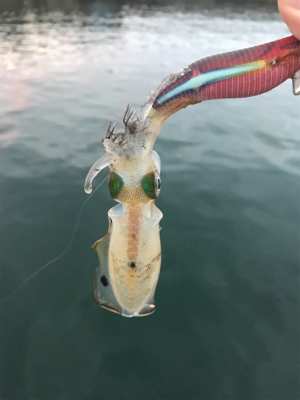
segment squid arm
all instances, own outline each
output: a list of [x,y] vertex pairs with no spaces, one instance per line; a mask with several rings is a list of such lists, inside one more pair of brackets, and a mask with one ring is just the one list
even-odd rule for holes
[[92,182],[95,177],[101,172],[101,170],[110,165],[110,163],[112,159],[112,155],[108,154],[106,154],[103,156],[95,162],[88,173],[86,178],[85,180],[84,189],[87,194],[90,194],[92,191]]

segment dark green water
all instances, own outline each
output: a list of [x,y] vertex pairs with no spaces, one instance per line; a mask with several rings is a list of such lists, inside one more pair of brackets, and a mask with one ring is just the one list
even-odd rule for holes
[[[7,399],[299,399],[299,333],[300,121],[300,100],[292,95],[291,81],[270,92],[257,98],[206,102],[182,111],[166,122],[156,145],[162,160],[162,190],[157,204],[164,214],[161,235],[163,256],[161,274],[156,294],[156,312],[149,317],[126,319],[97,307],[93,297],[93,276],[98,256],[89,246],[107,232],[107,212],[114,204],[105,185],[87,203],[72,247],[65,257],[33,278],[12,298],[1,305],[1,397]],[[273,4],[248,2],[242,7],[230,2],[155,3],[150,7],[144,2],[7,1],[1,3],[0,33],[1,299],[5,298],[29,275],[64,249],[70,239],[79,210],[86,197],[82,185],[90,166],[102,153],[101,141],[110,120],[121,122],[124,109],[129,101],[135,108],[144,102],[148,91],[156,87],[163,77],[204,56],[258,44],[289,35]]]

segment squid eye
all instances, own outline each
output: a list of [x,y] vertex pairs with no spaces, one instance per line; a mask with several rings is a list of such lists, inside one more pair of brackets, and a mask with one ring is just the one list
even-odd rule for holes
[[123,180],[117,173],[113,172],[111,172],[109,176],[109,190],[111,195],[113,199],[116,199],[119,195],[123,186]]
[[142,187],[146,195],[151,199],[156,199],[157,195],[156,192],[155,177],[154,172],[150,172],[143,177],[142,182]]
[[155,199],[157,198],[160,191],[161,181],[160,182],[160,177],[153,172],[150,172],[143,177],[142,181],[142,185],[143,189],[147,196],[151,199]]

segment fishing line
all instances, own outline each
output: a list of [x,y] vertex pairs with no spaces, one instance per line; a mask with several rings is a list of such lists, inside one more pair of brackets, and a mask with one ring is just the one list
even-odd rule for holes
[[104,178],[104,179],[93,192],[84,202],[82,205],[77,218],[72,235],[67,245],[61,254],[49,261],[45,264],[43,265],[30,275],[12,292],[0,302],[0,304],[4,303],[17,293],[20,289],[28,283],[32,278],[38,274],[43,270],[49,266],[53,264],[63,257],[68,252],[72,245],[77,231],[83,210],[85,206],[90,199],[103,184],[106,180],[107,180],[108,176]]

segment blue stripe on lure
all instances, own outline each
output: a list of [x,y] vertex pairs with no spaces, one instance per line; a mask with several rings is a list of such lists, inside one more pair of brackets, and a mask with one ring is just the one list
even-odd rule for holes
[[261,60],[254,63],[231,67],[218,70],[210,71],[204,73],[192,78],[184,83],[161,96],[157,101],[158,104],[161,105],[167,101],[178,95],[182,94],[184,92],[197,88],[206,84],[225,79],[233,77],[249,72],[257,70],[262,68],[266,65],[265,61]]

